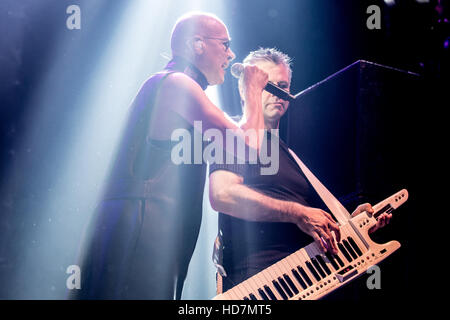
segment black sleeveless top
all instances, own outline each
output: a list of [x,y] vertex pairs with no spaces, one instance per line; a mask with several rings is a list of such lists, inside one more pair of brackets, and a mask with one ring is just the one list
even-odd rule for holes
[[[177,72],[185,72],[192,78],[205,90],[208,84],[203,74],[196,67],[179,57],[170,61],[163,71],[152,76],[144,84],[131,105],[128,121],[125,127],[123,137],[118,149],[104,196],[105,199],[144,199],[150,203],[147,207],[152,208],[144,214],[150,214],[156,217],[160,217],[162,229],[169,230],[173,237],[173,242],[176,246],[175,250],[179,257],[181,273],[185,272],[194,249],[201,223],[203,194],[206,172],[206,164],[174,164],[171,158],[172,147],[180,142],[168,140],[153,140],[148,137],[149,127],[156,119],[152,119],[152,113],[159,86],[170,73]],[[189,130],[193,139],[193,126]],[[191,140],[192,149],[194,144]]]

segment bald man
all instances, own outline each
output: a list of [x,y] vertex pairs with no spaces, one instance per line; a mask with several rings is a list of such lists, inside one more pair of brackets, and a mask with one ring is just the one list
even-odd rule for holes
[[[254,66],[246,66],[244,70],[244,93],[248,102],[244,108],[246,117],[241,129],[207,98],[204,91],[209,85],[223,84],[226,69],[235,56],[230,47],[230,39],[227,28],[221,20],[211,14],[191,13],[179,18],[172,32],[171,45],[173,58],[164,70],[152,76],[144,83],[132,104],[127,125],[113,165],[103,200],[98,206],[81,253],[81,289],[76,291],[76,299],[180,299],[183,284],[198,235],[201,221],[203,192],[206,172],[205,162],[176,164],[170,159],[174,143],[171,139],[174,130],[188,130],[191,138],[195,137],[194,122],[201,121],[201,130],[217,129],[224,133],[228,128],[237,130],[260,129],[265,126],[261,110],[261,95],[269,77],[265,72]],[[257,148],[259,142],[243,137],[250,147]],[[193,149],[195,141],[189,144]]]

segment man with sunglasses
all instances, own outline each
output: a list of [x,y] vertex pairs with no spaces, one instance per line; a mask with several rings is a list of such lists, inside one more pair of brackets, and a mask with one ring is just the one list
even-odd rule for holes
[[[88,299],[179,299],[184,281],[197,238],[201,221],[203,192],[206,173],[206,164],[176,164],[170,159],[174,143],[171,138],[175,129],[186,129],[194,138],[194,121],[201,121],[203,130],[214,128],[224,132],[228,129],[236,129],[238,134],[248,129],[262,129],[264,125],[261,110],[261,94],[267,82],[267,74],[255,66],[247,66],[244,70],[244,85],[246,121],[241,125],[241,129],[207,98],[204,92],[208,85],[223,84],[226,69],[235,56],[230,47],[230,39],[227,28],[221,20],[211,14],[191,13],[180,18],[172,31],[171,46],[173,58],[164,70],[149,78],[143,85],[134,100],[129,112],[129,118],[111,172],[103,200],[98,206],[88,233],[88,237],[81,253],[81,288],[77,293],[77,298]],[[246,140],[250,147],[258,148],[258,141]]]

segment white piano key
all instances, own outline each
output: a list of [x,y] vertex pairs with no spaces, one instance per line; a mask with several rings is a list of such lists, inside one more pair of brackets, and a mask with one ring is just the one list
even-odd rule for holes
[[295,268],[293,267],[295,270],[299,264],[299,257],[300,253],[297,251],[293,254],[291,254],[288,258],[288,260],[291,265],[295,266]]
[[305,290],[306,290],[309,288],[309,284],[307,280],[305,278],[300,272],[297,267],[301,267],[305,272],[312,282],[316,279],[310,277],[314,277],[313,276],[309,274],[309,270],[306,270],[307,268],[304,262],[305,262],[305,259],[302,253],[302,250],[298,251],[297,251],[295,255],[292,256],[293,259],[291,261],[295,264],[296,268],[295,269],[299,274],[300,276],[304,281],[307,287]]
[[280,295],[278,291],[273,284],[272,281],[276,281],[278,276],[277,277],[276,269],[275,271],[272,265],[271,267],[267,268],[267,275],[269,275],[270,279],[270,284],[269,286],[272,291],[278,300],[284,300],[282,296]]
[[280,275],[280,274],[284,273],[284,270],[281,263],[279,263],[279,260],[276,264],[272,265],[273,269],[278,275],[279,277]]
[[280,277],[282,278],[283,274],[287,271],[284,265],[283,261],[285,258],[279,261],[274,265],[273,266],[272,270],[276,273],[278,279],[279,276]]
[[[319,271],[317,267],[313,262],[312,259],[315,259],[315,256],[310,254],[307,255],[310,257],[309,262],[309,266],[307,266],[308,270],[313,274],[314,278],[317,282],[321,281],[323,278],[321,271],[324,272],[320,269]],[[316,274],[318,278],[317,279],[314,275],[314,273]]]
[[347,239],[347,237],[351,237],[355,242],[362,253],[364,254],[368,249],[360,238],[358,234],[355,232],[350,224],[346,224],[348,225],[345,225],[345,233],[343,237],[340,238],[343,239]]
[[[341,251],[341,250],[338,246],[338,253],[337,255],[343,263],[345,267],[347,264],[348,266],[348,261],[344,255]],[[340,268],[339,270],[343,268],[339,263],[339,262],[336,261],[336,262]]]
[[[295,277],[292,273],[291,270],[293,269],[287,261],[286,257],[285,259],[281,260],[280,263],[283,264],[283,268],[285,271],[283,275],[282,278],[287,282],[284,278],[283,276],[286,275],[290,278],[292,282],[296,289],[300,292],[303,290],[302,285],[301,287],[298,283],[297,285]],[[287,283],[288,284],[289,288],[291,284]],[[293,291],[294,295],[296,294]],[[292,288],[291,289],[292,291]]]
[[341,239],[341,240],[346,238],[347,236],[355,234],[354,233],[354,231],[352,227],[349,223],[346,224],[340,227]]
[[293,256],[292,254],[292,261],[297,265],[295,266],[300,266],[302,267],[306,265],[304,263],[305,259],[302,253],[302,251],[304,249],[300,249],[302,250],[298,250]]
[[[307,249],[310,250],[310,254],[313,255],[314,258],[319,255],[322,257],[322,258],[326,256],[315,246],[311,246],[311,247]],[[319,261],[316,258],[316,260],[319,264],[320,267],[322,271],[325,275],[326,278],[328,275],[321,265]],[[316,269],[317,271],[317,267],[314,265],[313,265]],[[321,277],[323,278],[322,275]],[[331,268],[331,265],[330,266]]]
[[307,252],[308,256],[312,257],[311,258],[316,256],[316,255],[320,254],[320,250],[315,248],[317,247],[313,245],[305,247],[305,251]]
[[[264,289],[264,285],[266,285],[265,281],[267,281],[264,277],[261,272],[257,274],[253,277],[253,279],[257,287],[265,292]],[[258,299],[263,299],[263,298],[260,294],[258,290],[257,291],[255,295],[257,294]],[[269,298],[269,296],[267,293],[266,294]]]
[[266,285],[270,287],[272,290],[272,280],[273,280],[267,268],[257,274],[257,278],[258,288],[264,289],[265,284]]
[[280,261],[280,262],[283,266],[284,274],[290,275],[289,276],[289,277],[293,276],[291,270],[292,269],[294,268],[289,264],[287,260],[288,260],[286,256],[286,258]]
[[235,292],[234,292],[237,297],[237,300],[243,300],[244,297],[248,295],[247,291],[243,285],[242,286],[242,281],[241,283],[234,287]]
[[[311,252],[317,256],[321,256],[327,266],[330,270],[330,271],[334,270],[333,266],[332,265],[327,258],[325,254],[323,254],[319,249],[318,251],[317,247],[312,247],[311,250],[312,250]],[[332,254],[331,251],[330,254]]]
[[276,288],[274,287],[272,282],[273,280],[272,276],[271,275],[266,268],[264,271],[264,273],[262,273],[260,279],[263,280],[264,284],[263,288],[262,288],[264,291],[269,297],[270,298],[269,294],[267,293],[264,287],[265,286],[269,287],[275,296],[277,300],[278,300],[282,299],[280,295],[276,292]]
[[[314,286],[318,281],[309,269],[306,264],[306,260],[307,261],[311,263],[310,258],[306,252],[305,250],[301,250],[299,254],[303,256],[302,262],[303,260],[303,269],[308,276]],[[315,243],[311,244],[314,245],[314,244]]]
[[321,255],[323,259],[328,267],[332,274],[336,272],[341,269],[341,268],[338,262],[337,262],[335,258],[334,261],[337,267],[336,269],[326,255]]
[[236,294],[239,292],[237,290],[233,290],[236,288],[231,288],[233,289],[228,290],[225,295],[228,298],[226,299],[235,300],[240,300],[242,299],[240,294]]
[[[308,288],[308,284],[304,277],[299,271],[297,267],[299,266],[299,262],[297,257],[296,256],[297,254],[289,256],[285,261],[290,265],[290,275],[294,278],[294,282],[297,286],[299,289],[300,293]],[[302,278],[304,283],[303,285],[292,272],[292,269],[296,271],[300,276],[301,280]]]
[[295,264],[294,259],[295,253],[290,255],[284,259],[282,260],[287,264],[288,264],[290,268],[289,271],[291,272],[292,269],[296,269],[297,265]]
[[242,286],[241,291],[244,291],[245,293],[245,295],[247,298],[249,294],[252,293],[254,294],[253,289],[251,284],[252,282],[251,278],[248,279],[242,282],[241,283]]
[[258,287],[253,278],[254,277],[250,277],[250,278],[244,281],[243,283],[245,287],[248,292],[247,296],[251,293],[253,293],[256,297]]
[[235,300],[240,300],[241,298],[241,294],[239,290],[238,290],[236,286],[234,286],[234,287],[226,291],[224,294],[228,299]]
[[[283,279],[283,281],[287,283],[285,277],[284,279],[284,275],[289,275],[291,274],[290,269],[285,263],[284,260],[285,258],[277,262],[277,269],[280,271],[277,273],[279,278]],[[289,295],[284,288],[282,284],[278,281],[288,296],[290,296]],[[288,284],[288,288],[290,288],[289,286]]]
[[[328,269],[329,273],[325,270],[327,277],[332,275],[333,273],[337,271],[334,267],[330,260],[328,259],[326,255],[322,254],[319,256],[322,258],[323,262]],[[323,268],[322,262],[321,265]]]
[[[298,262],[294,254],[290,256],[283,260],[290,267],[289,271],[289,275],[294,279],[294,285],[295,283],[300,292],[308,287],[308,283],[305,281],[297,268],[298,266]],[[293,274],[292,270],[295,270],[300,276],[303,280],[305,284],[304,285],[298,281],[297,277]]]

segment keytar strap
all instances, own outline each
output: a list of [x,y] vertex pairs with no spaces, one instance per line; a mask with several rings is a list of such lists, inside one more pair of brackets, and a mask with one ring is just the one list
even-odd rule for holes
[[337,220],[340,225],[342,225],[348,221],[351,217],[350,213],[346,209],[336,198],[313,174],[299,158],[291,149],[288,150],[301,169],[306,177],[319,195],[328,208]]

